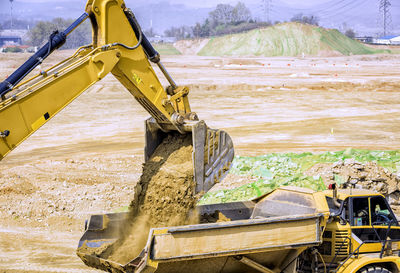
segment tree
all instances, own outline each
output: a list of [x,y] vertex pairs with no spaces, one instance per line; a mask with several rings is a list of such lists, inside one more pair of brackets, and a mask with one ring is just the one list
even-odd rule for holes
[[346,36],[352,39],[354,39],[356,35],[354,31],[351,29],[347,29],[345,33]]
[[172,27],[169,29],[165,30],[164,34],[168,37],[174,37],[178,39],[190,38],[192,29],[186,26],[182,26],[180,27]]
[[179,39],[193,35],[195,37],[207,37],[215,35],[221,35],[241,32],[250,30],[259,27],[266,26],[264,22],[261,24],[252,19],[252,16],[250,11],[243,2],[239,2],[234,6],[227,4],[218,4],[214,10],[210,12],[208,18],[202,23],[196,23],[190,30],[173,27],[165,32],[166,35],[175,37]]
[[211,21],[215,26],[221,24],[226,24],[231,23],[233,22],[234,12],[235,8],[232,6],[228,4],[218,4],[216,8],[208,14]]
[[51,33],[55,30],[55,26],[52,23],[43,21],[39,21],[34,28],[31,29],[29,33],[30,41],[33,46],[41,46],[46,42],[48,41],[48,38]]
[[148,37],[154,37],[158,34],[156,34],[153,28],[150,28],[146,30],[145,29],[144,34]]
[[296,22],[313,25],[317,25],[317,27],[319,23],[319,19],[317,16],[311,15],[307,16],[302,14],[303,13],[299,13],[299,14],[294,15],[291,19],[292,22]]
[[206,37],[210,36],[211,32],[211,25],[209,19],[206,19],[204,23],[203,24],[197,23],[196,24],[192,29],[193,36],[197,38],[202,37]]
[[[13,28],[16,29],[27,29],[31,26],[35,24],[34,23],[32,20],[27,20],[13,19]],[[1,23],[0,28],[1,26],[5,29],[10,27],[11,25],[11,20],[6,20]]]
[[234,6],[232,17],[232,22],[236,24],[238,24],[244,22],[249,22],[251,19],[251,14],[250,10],[246,7],[244,3],[240,2],[239,1],[235,7]]
[[[74,22],[71,19],[67,20],[60,18],[56,18],[51,21],[40,21],[30,30],[28,34],[30,39],[30,43],[34,46],[41,46],[45,44],[49,40],[49,36],[56,30],[62,31],[66,29],[70,25]],[[70,48],[76,48],[83,45],[87,44],[91,42],[91,27],[90,22],[86,21],[72,32],[67,38],[66,44],[62,47],[67,49]]]

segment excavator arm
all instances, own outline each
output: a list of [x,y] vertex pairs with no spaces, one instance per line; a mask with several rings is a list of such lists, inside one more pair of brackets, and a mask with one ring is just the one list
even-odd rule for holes
[[[197,115],[191,111],[188,99],[189,88],[177,86],[162,64],[159,55],[144,35],[132,12],[126,7],[123,0],[88,0],[85,13],[73,24],[63,32],[56,32],[51,35],[48,43],[44,46],[0,85],[0,160],[87,89],[111,72],[148,112],[152,117],[145,122],[146,132],[145,160],[147,160],[169,132],[177,131],[183,134],[193,134],[193,157],[196,192],[206,191],[225,176],[231,165],[234,153],[232,141],[226,132],[208,128],[204,121],[199,121]],[[89,17],[92,24],[93,43],[78,49],[71,57],[25,81],[21,81],[54,50],[62,45],[69,33]],[[170,84],[167,88],[163,87],[149,62],[157,64]]]

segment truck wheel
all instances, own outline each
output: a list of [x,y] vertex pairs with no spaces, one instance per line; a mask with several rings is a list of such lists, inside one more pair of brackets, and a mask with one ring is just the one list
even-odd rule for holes
[[392,272],[384,268],[377,266],[369,266],[367,267],[366,267],[358,271],[358,273],[390,273]]

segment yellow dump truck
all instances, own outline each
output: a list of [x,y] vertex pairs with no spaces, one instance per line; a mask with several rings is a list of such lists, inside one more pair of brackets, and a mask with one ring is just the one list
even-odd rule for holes
[[126,264],[118,264],[103,255],[107,248],[118,242],[122,233],[119,229],[123,226],[129,214],[122,213],[91,216],[87,223],[86,230],[79,243],[77,254],[87,265],[110,272],[200,272],[208,273],[259,272],[361,272],[399,272],[400,264],[398,241],[400,241],[400,228],[394,214],[384,196],[369,191],[353,190],[336,190],[334,185],[332,190],[317,192],[297,187],[284,187],[251,201],[198,206],[198,210],[201,224],[173,227],[157,228],[150,231],[146,245],[139,256]]

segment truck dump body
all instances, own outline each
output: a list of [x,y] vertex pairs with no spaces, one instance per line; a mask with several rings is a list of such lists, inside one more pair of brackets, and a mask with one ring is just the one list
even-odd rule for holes
[[254,263],[260,265],[268,270],[276,269],[287,272],[294,272],[290,269],[296,257],[307,248],[321,244],[321,230],[324,223],[324,215],[318,212],[300,215],[276,216],[256,215],[258,204],[251,202],[238,202],[237,203],[210,205],[198,208],[203,216],[208,216],[214,211],[230,216],[231,221],[183,226],[152,229],[148,237],[147,243],[139,257],[124,265],[102,258],[103,250],[114,243],[119,239],[118,227],[123,226],[128,214],[120,214],[96,215],[91,217],[88,228],[80,241],[77,253],[87,265],[110,272],[200,272],[216,273],[221,272],[229,273],[240,272],[261,272],[248,264]]

